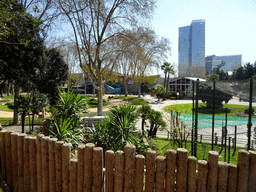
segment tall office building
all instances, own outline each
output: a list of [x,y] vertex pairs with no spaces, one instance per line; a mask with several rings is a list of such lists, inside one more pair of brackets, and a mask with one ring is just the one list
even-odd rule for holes
[[179,29],[179,74],[185,73],[188,68],[188,66],[196,66],[200,67],[205,68],[205,20],[193,20],[191,24],[192,25],[181,27]]

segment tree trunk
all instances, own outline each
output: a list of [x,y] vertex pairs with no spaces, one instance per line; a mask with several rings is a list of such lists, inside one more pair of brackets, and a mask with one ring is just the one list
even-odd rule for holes
[[127,88],[127,78],[128,77],[124,76],[124,85],[125,97],[129,96],[128,95]]
[[34,115],[35,113],[33,111],[32,118],[32,131],[33,133],[34,123]]
[[15,92],[14,99],[14,110],[13,123],[14,125],[18,124],[19,118],[18,106],[17,99],[18,98],[20,93],[20,89],[19,85],[15,82],[14,89],[14,94]]
[[144,135],[144,128],[145,120],[146,119],[142,118],[142,132]]
[[10,94],[10,82],[8,80],[8,83],[7,96],[11,95]]
[[24,129],[25,119],[25,114],[26,114],[23,110],[22,117],[22,133],[24,133]]
[[103,96],[102,91],[103,93],[102,88],[103,90],[102,82],[98,82],[98,88],[97,92],[98,100],[98,110],[97,108],[98,112],[98,116],[102,116],[103,114]]
[[139,81],[138,86],[138,96],[140,99],[141,95],[141,81]]
[[166,73],[165,71],[165,75],[164,84],[164,88],[166,84]]
[[169,89],[169,74],[168,72],[168,76],[166,84],[166,93],[168,93]]

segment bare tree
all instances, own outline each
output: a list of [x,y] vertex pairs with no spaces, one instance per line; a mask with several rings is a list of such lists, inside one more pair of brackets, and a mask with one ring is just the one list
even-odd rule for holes
[[146,73],[154,67],[155,67],[159,68],[162,62],[167,59],[167,56],[171,54],[171,49],[169,40],[165,38],[158,39],[158,38],[154,31],[146,28],[142,28],[138,30],[136,34],[138,35],[136,46],[136,52],[134,55],[134,68],[135,72],[134,73],[138,78],[138,97],[140,97],[141,93],[141,84]]
[[102,95],[104,84],[104,76],[107,72],[112,71],[116,64],[117,59],[114,56],[118,48],[113,44],[115,37],[123,37],[123,32],[127,28],[138,25],[139,21],[143,18],[149,18],[150,15],[155,6],[155,0],[86,0],[82,1],[76,0],[57,0],[61,9],[67,17],[74,31],[74,36],[79,56],[80,66],[88,76],[88,78],[92,81],[98,92],[98,115],[102,115],[103,103]]
[[192,65],[193,66],[186,65],[188,66],[183,66],[181,67],[183,68],[179,67],[179,77],[194,77],[205,78],[205,68],[200,66]]

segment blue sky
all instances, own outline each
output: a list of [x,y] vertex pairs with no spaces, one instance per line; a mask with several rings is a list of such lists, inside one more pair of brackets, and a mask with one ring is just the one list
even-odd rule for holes
[[256,62],[256,53],[255,49],[256,43],[256,0],[158,0],[157,7],[151,23],[152,27],[160,37],[168,38],[172,44],[172,56],[167,60],[169,62],[178,64],[178,28],[184,26],[190,25],[192,20],[199,19],[205,19],[205,50],[206,56],[214,54],[217,55],[229,55],[242,54],[242,63],[251,62]]

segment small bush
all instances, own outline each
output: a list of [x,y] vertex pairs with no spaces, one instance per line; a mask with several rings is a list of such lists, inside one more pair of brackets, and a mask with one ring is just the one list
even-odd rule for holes
[[179,99],[182,99],[184,95],[183,94],[179,94]]
[[7,105],[9,109],[14,109],[14,102],[9,102],[4,105]]

